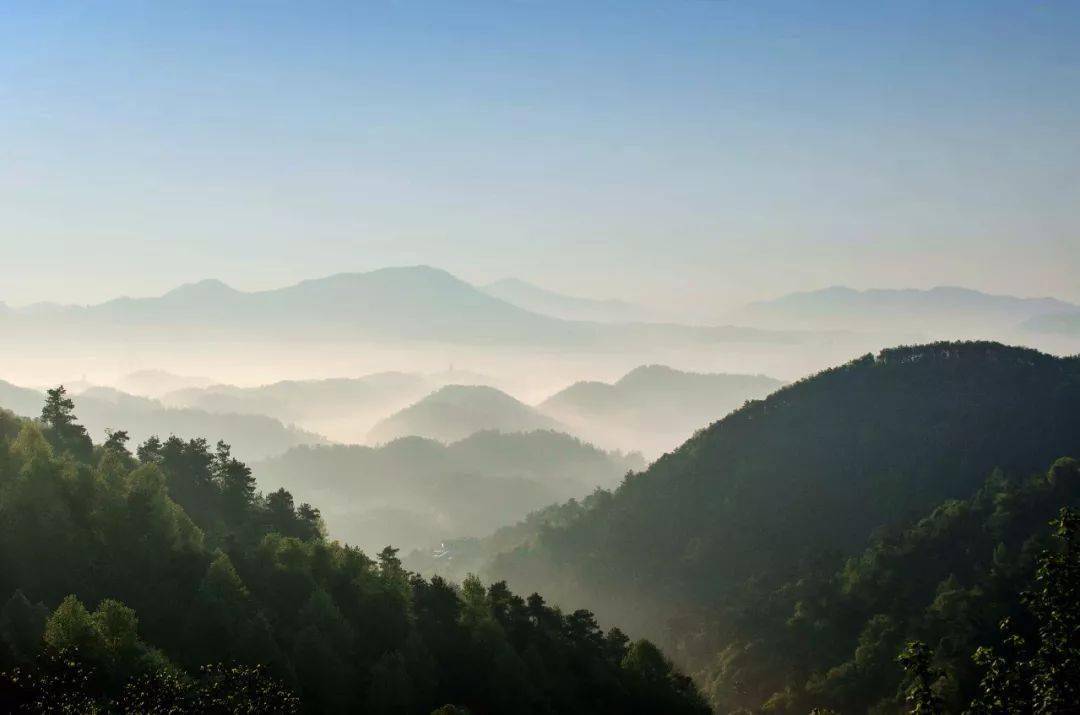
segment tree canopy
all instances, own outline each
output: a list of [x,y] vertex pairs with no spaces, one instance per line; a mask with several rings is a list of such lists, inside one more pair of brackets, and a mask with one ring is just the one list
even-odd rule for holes
[[52,390],[40,422],[0,412],[0,618],[0,709],[63,710],[74,712],[433,712],[656,712],[644,704],[659,704],[670,713],[709,712],[693,684],[650,644],[630,641],[617,628],[604,632],[589,611],[561,612],[536,594],[522,599],[500,582],[485,585],[473,577],[459,587],[438,578],[425,579],[405,569],[391,546],[375,556],[327,539],[318,508],[296,504],[287,490],[259,493],[252,472],[220,441],[213,449],[206,439],[150,438],[130,452],[124,431],[111,431],[105,445],[91,445],[62,389]]

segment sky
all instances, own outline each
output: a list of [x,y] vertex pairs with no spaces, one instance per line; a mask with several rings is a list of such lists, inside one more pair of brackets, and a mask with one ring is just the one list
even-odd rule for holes
[[156,295],[184,282],[215,276],[240,289],[269,288],[332,273],[411,264],[437,265],[478,284],[511,275],[582,297],[617,297],[669,308],[718,312],[751,300],[839,284],[860,288],[959,285],[995,292],[1080,300],[1080,5],[1072,0],[851,2],[759,0],[373,0],[346,2],[34,2],[0,4],[0,300],[14,306],[42,300],[89,304],[119,295]]

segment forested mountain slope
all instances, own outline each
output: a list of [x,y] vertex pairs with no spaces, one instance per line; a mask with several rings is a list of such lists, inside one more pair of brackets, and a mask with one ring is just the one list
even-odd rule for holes
[[858,550],[875,529],[910,519],[948,498],[965,498],[997,467],[1020,475],[1043,469],[1058,456],[1080,453],[1080,358],[1060,358],[994,343],[939,343],[885,350],[797,382],[722,419],[626,482],[609,497],[597,501],[569,524],[541,532],[535,542],[498,557],[491,571],[520,588],[542,586],[561,601],[591,605],[600,613],[648,633],[687,632],[703,610],[715,608],[749,584],[782,583],[822,559]]
[[296,507],[288,491],[258,494],[251,470],[221,445],[211,450],[204,439],[150,439],[130,453],[125,432],[113,432],[105,445],[92,445],[63,390],[51,391],[40,421],[30,422],[0,409],[0,711],[56,712],[281,712],[447,713],[707,713],[694,687],[647,641],[632,642],[616,629],[602,633],[589,611],[559,612],[535,594],[523,600],[498,583],[486,588],[474,578],[457,588],[439,579],[426,580],[406,572],[390,547],[373,557],[325,538],[318,510],[306,504]]
[[400,438],[382,446],[338,445],[295,449],[256,466],[262,486],[285,487],[302,498],[325,504],[324,516],[333,534],[363,548],[380,548],[390,542],[405,550],[437,544],[452,537],[479,536],[516,521],[531,511],[551,503],[585,495],[598,486],[613,487],[628,471],[645,466],[640,456],[605,452],[562,433],[547,431],[504,433],[488,431],[449,444],[418,437]]

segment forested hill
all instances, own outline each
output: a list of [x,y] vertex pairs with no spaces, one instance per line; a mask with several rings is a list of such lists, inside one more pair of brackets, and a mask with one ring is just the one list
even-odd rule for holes
[[641,456],[604,452],[567,435],[548,430],[522,433],[478,432],[450,445],[419,437],[404,437],[379,447],[344,445],[294,449],[281,456],[256,464],[262,486],[270,488],[284,487],[301,498],[326,505],[323,514],[334,536],[365,549],[377,549],[391,542],[406,553],[415,548],[434,545],[453,538],[486,535],[536,509],[617,484],[627,472],[645,466]]
[[640,474],[633,475],[608,498],[597,499],[571,523],[541,532],[536,542],[498,557],[491,572],[521,589],[542,586],[556,598],[597,608],[598,614],[652,634],[689,629],[703,609],[713,608],[749,583],[784,582],[815,563],[860,549],[875,529],[904,522],[947,499],[968,497],[995,467],[1020,475],[1043,469],[1060,456],[1080,453],[1080,358],[1062,358],[993,343],[971,342],[901,347],[866,356],[785,387],[764,400],[752,402],[704,430]]
[[603,633],[589,611],[560,612],[538,595],[520,598],[499,582],[486,587],[473,577],[458,587],[436,578],[427,580],[406,571],[390,546],[374,557],[326,538],[318,509],[295,504],[289,492],[257,493],[253,473],[221,443],[211,449],[205,439],[149,439],[131,451],[124,431],[111,432],[105,445],[94,445],[73,412],[74,403],[59,389],[50,391],[40,420],[30,422],[0,409],[0,712],[233,713],[444,713],[707,713],[695,687],[648,641],[632,642],[616,628]]

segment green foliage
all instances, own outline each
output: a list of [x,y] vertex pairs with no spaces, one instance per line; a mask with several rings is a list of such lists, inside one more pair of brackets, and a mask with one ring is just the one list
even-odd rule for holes
[[564,434],[548,431],[522,433],[479,432],[451,445],[417,437],[405,437],[379,447],[337,445],[294,448],[282,455],[256,465],[261,483],[284,486],[300,499],[332,492],[337,500],[331,526],[334,534],[374,554],[388,542],[408,552],[421,547],[428,548],[455,538],[484,536],[536,509],[588,492],[597,486],[614,486],[627,472],[645,466],[639,456],[602,451]]
[[125,456],[131,456],[126,445],[130,439],[128,432],[125,430],[118,430],[106,429],[107,438],[103,446],[108,451]]
[[942,712],[941,699],[933,692],[933,685],[940,676],[931,666],[931,653],[922,641],[913,641],[908,643],[903,651],[898,657],[898,662],[902,665],[908,682],[905,688],[905,700],[908,704],[910,712],[914,715],[937,715]]
[[[587,610],[565,615],[536,595],[524,600],[500,582],[487,586],[473,577],[459,589],[437,577],[428,580],[409,572],[391,546],[371,558],[355,548],[326,540],[317,508],[296,506],[288,491],[259,495],[250,470],[223,443],[211,450],[206,439],[147,440],[132,457],[118,431],[83,458],[56,438],[57,424],[77,434],[77,425],[58,392],[48,425],[0,422],[0,564],[0,594],[13,594],[0,611],[0,710],[23,708],[65,712],[347,712],[426,713],[451,703],[467,712],[577,713],[648,712],[641,703],[653,703],[672,714],[707,712],[693,686],[650,644],[629,645],[621,633],[603,634]],[[31,598],[55,607],[51,615]]]
[[67,451],[77,458],[82,459],[88,458],[92,450],[92,444],[86,429],[76,422],[74,411],[74,402],[68,397],[65,387],[61,385],[56,388],[48,390],[45,403],[41,415],[41,420],[49,429],[49,434],[54,445],[61,451]]
[[69,650],[78,650],[93,657],[105,652],[104,640],[95,620],[75,595],[68,595],[47,620],[44,636],[45,643],[58,651]]
[[[1022,599],[1033,622],[1031,641],[1036,645],[1028,648],[1028,641],[1015,632],[1010,618],[1001,622],[1001,645],[997,650],[983,646],[976,651],[974,659],[985,671],[978,694],[971,704],[971,713],[1005,713],[1016,712],[1053,713],[1066,712],[1080,702],[1080,613],[1076,607],[1080,602],[1080,510],[1064,506],[1052,523],[1055,542],[1040,554],[1033,589],[1024,593]],[[1075,480],[1079,471],[1075,462],[1061,461],[1050,474],[1056,486],[1063,475]]]
[[[894,657],[911,641],[923,642],[934,656],[927,666],[937,674],[929,681],[941,712],[960,712],[981,689],[980,678],[996,684],[999,700],[1006,703],[1029,703],[1031,693],[1021,696],[1034,671],[1006,655],[1023,651],[1036,637],[1033,616],[1019,595],[1036,575],[1039,550],[1046,546],[1046,521],[1065,504],[1080,504],[1080,472],[1074,459],[1057,460],[1047,474],[1012,480],[993,472],[982,489],[965,501],[950,500],[906,528],[881,532],[862,553],[847,559],[842,568],[809,573],[790,583],[750,590],[735,603],[743,612],[729,621],[727,647],[701,672],[711,697],[723,707],[762,705],[768,712],[801,713],[818,706],[844,712],[877,709],[887,713],[902,707],[910,681],[904,679]],[[989,707],[978,712],[1015,712],[1018,708],[999,710]],[[997,633],[997,624],[1004,619],[1007,629]]]
[[[1025,484],[1022,480],[1064,454],[1080,454],[1080,357],[1061,358],[990,342],[931,344],[885,350],[790,385],[725,417],[583,509],[580,504],[546,527],[540,524],[516,544],[507,539],[491,560],[470,566],[488,577],[594,608],[600,616],[657,639],[682,667],[698,673],[718,710],[759,709],[773,698],[772,711],[804,712],[819,705],[845,712],[895,706],[899,677],[891,661],[905,640],[924,640],[949,667],[940,693],[948,708],[960,708],[979,677],[969,656],[984,633],[1015,608],[1014,586],[1034,562],[1029,540],[1052,511],[1076,496],[1075,487],[1056,487],[1046,475]],[[894,630],[867,628],[878,614],[890,618]],[[998,467],[980,498],[970,497]]]

